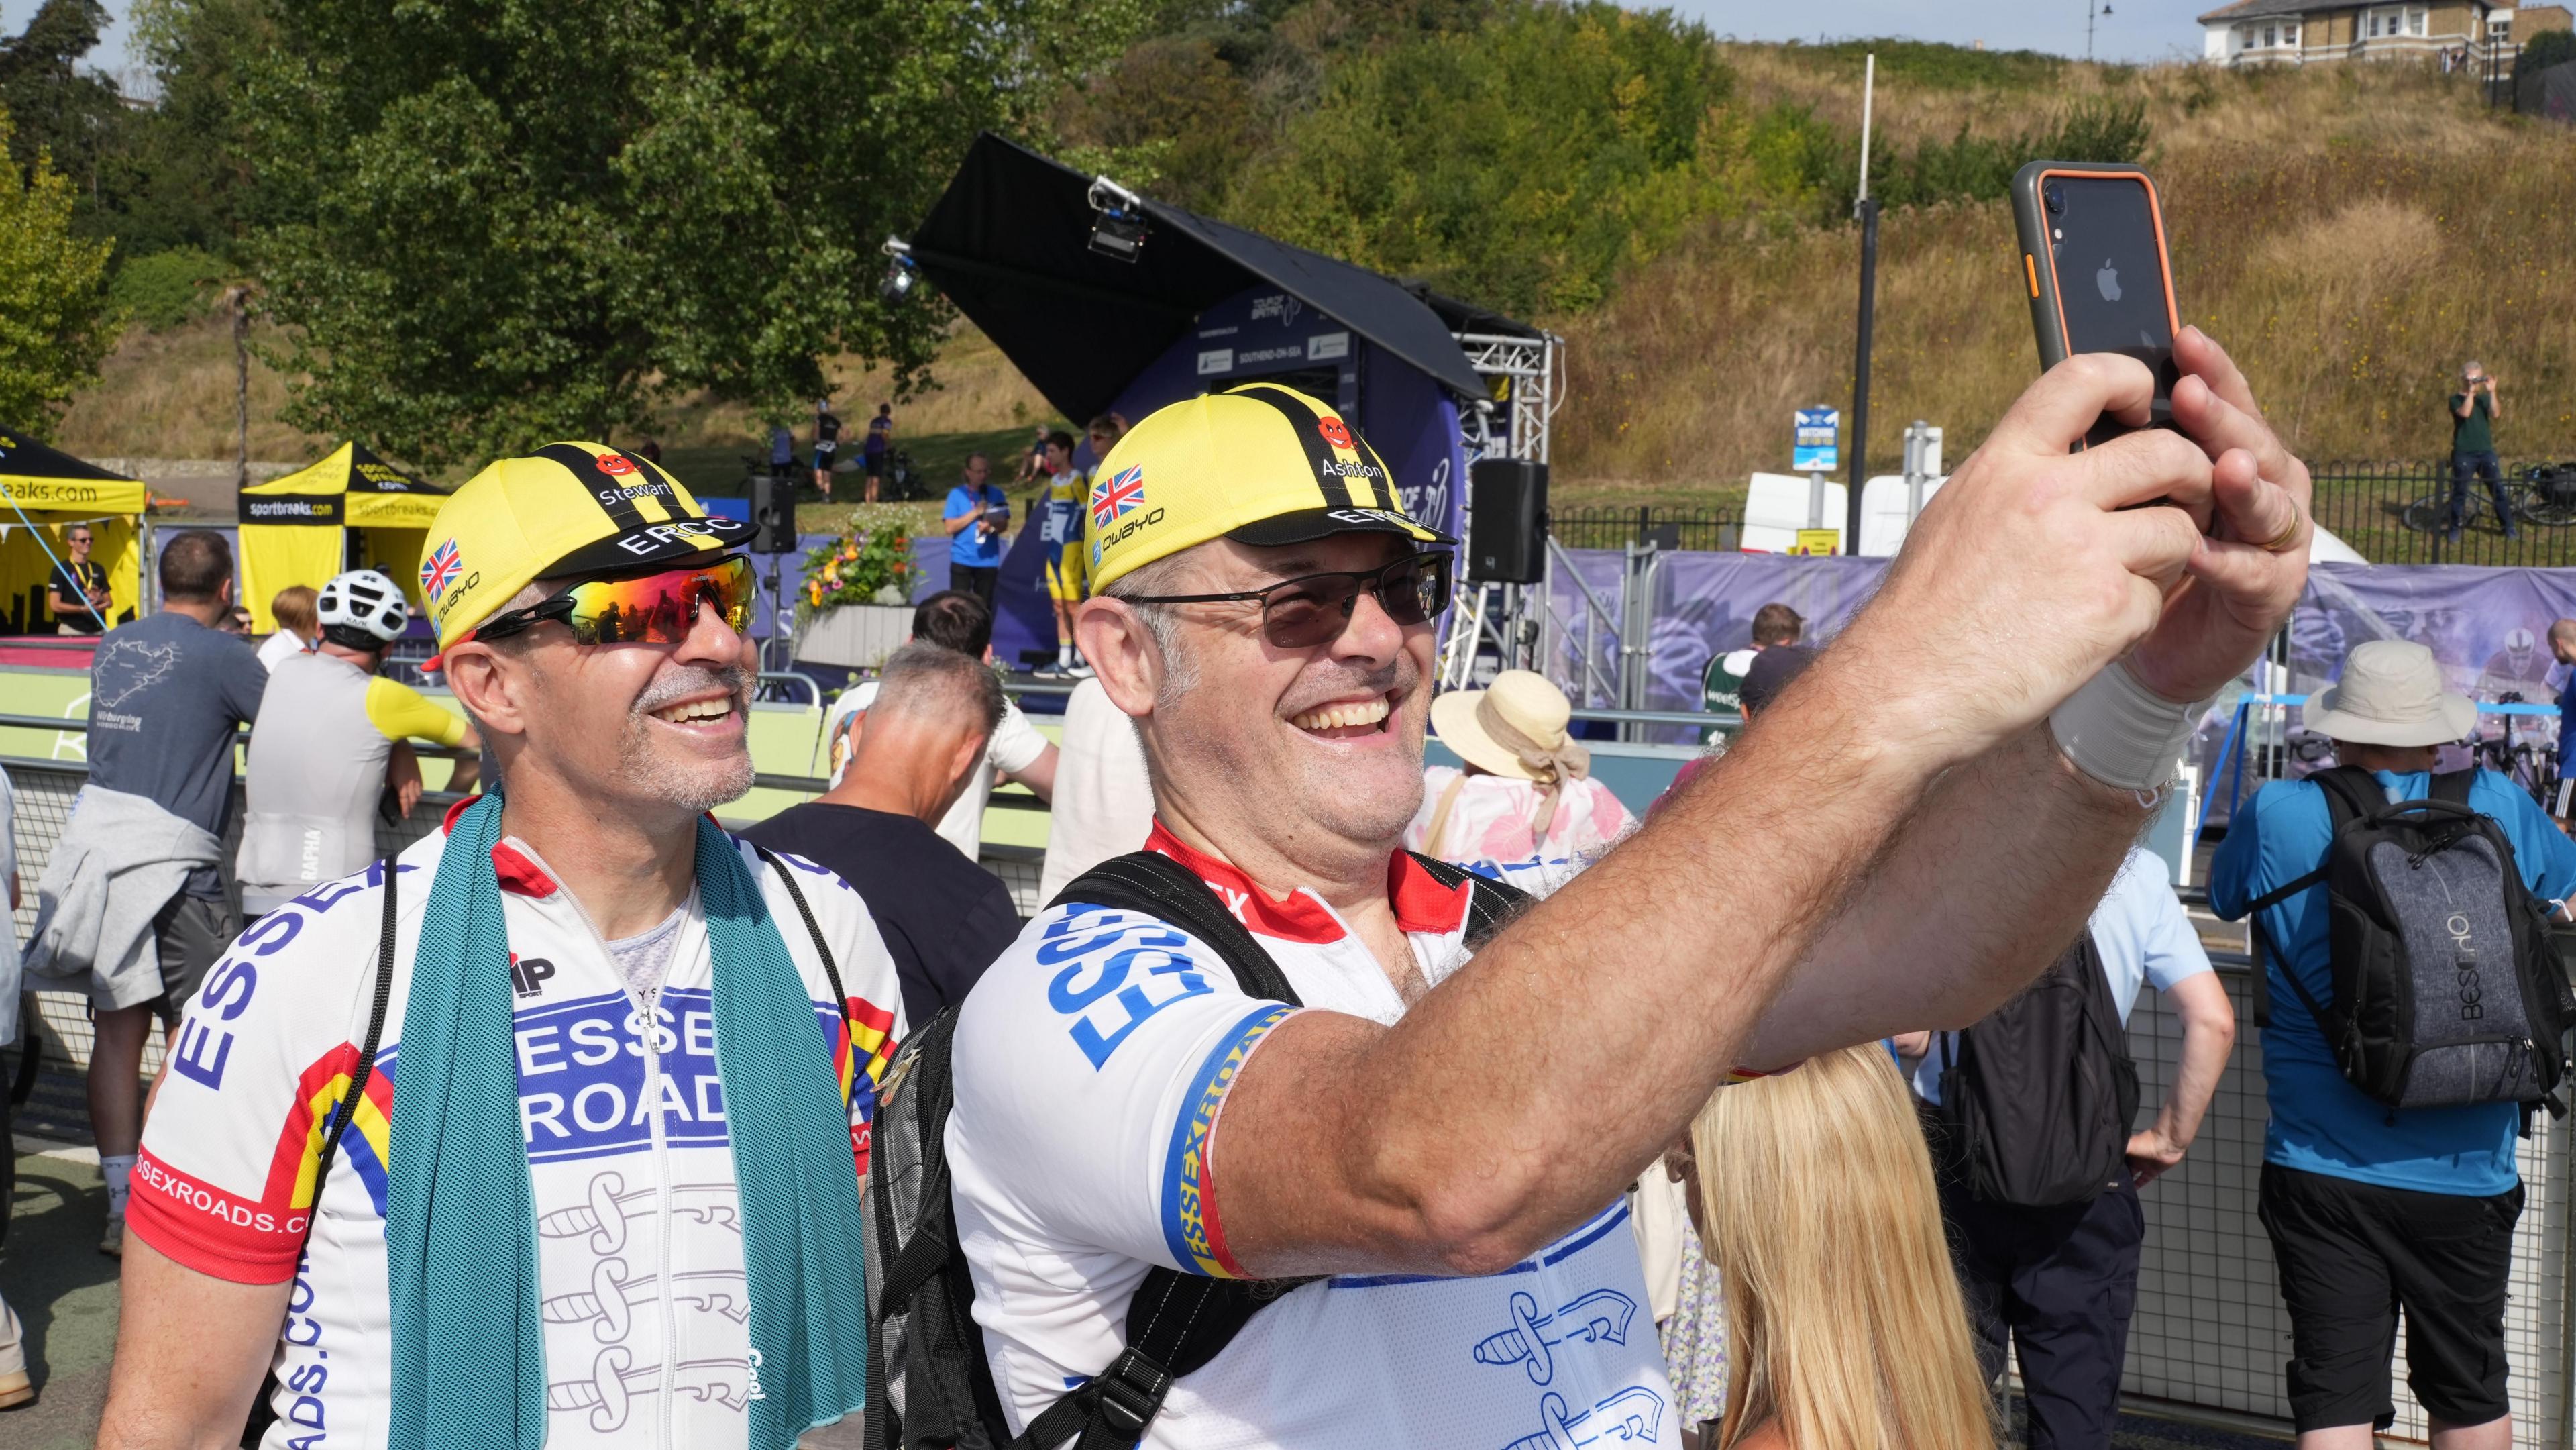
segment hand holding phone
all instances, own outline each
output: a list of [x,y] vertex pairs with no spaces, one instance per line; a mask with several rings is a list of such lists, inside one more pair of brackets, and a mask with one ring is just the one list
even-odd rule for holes
[[[2174,359],[2174,337],[2180,329],[2157,187],[2145,170],[2128,164],[2033,161],[2016,173],[2012,187],[2023,274],[2044,369],[2076,353],[2105,352],[2131,356],[2147,364],[2156,376],[2150,426],[2171,427],[2171,391],[2179,375]],[[2106,416],[2085,437],[2086,446],[2098,445],[2129,430]]]

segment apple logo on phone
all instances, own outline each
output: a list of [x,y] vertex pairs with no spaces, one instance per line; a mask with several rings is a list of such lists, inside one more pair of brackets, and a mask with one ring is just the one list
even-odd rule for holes
[[2103,299],[2107,302],[2116,302],[2121,299],[2122,293],[2116,269],[2107,258],[2105,263],[2096,275],[2097,285]]

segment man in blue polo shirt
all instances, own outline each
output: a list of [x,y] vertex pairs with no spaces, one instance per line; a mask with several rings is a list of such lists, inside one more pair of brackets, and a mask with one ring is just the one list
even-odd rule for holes
[[[2576,668],[2571,668],[2556,698],[2560,721],[2557,742],[2558,774],[2569,775],[2570,745],[2576,745]],[[2552,624],[2547,634],[2552,655],[2562,666],[2576,666],[2576,619],[2561,618]]]
[[[2259,913],[2272,1011],[2261,1041],[2271,1111],[2259,1200],[2293,1327],[2287,1386],[2301,1450],[2365,1450],[2394,1417],[2389,1370],[2399,1307],[2405,1311],[2411,1389],[2430,1417],[2435,1450],[2501,1450],[2512,1442],[2503,1321],[2513,1230],[2524,1200],[2514,1153],[2520,1116],[2515,1103],[2395,1110],[2368,1097],[2341,1076],[2325,1035],[2286,973],[2320,1004],[2331,999],[2328,890],[2323,882]],[[2473,701],[2445,691],[2439,663],[2424,645],[2384,639],[2354,649],[2337,684],[2310,701],[2305,724],[2333,741],[2338,762],[2371,769],[2392,803],[2427,798],[2437,749],[2467,735],[2476,721]],[[2210,870],[2211,904],[2223,919],[2241,919],[2252,901],[2318,868],[2334,835],[2323,786],[2306,780],[2268,784],[2237,812]],[[2469,805],[2501,825],[2527,887],[2556,907],[2576,892],[2576,848],[2507,776],[2481,771],[2470,786]]]
[[949,491],[943,510],[943,526],[951,541],[950,588],[975,594],[990,611],[994,601],[1000,560],[1009,517],[1008,499],[1001,487],[990,482],[988,455],[975,451],[965,461],[962,482]]

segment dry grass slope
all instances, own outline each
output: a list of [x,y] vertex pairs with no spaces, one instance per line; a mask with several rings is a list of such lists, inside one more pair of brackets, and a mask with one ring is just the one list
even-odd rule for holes
[[[1919,137],[1946,137],[1960,127],[2019,129],[2063,96],[2112,92],[2144,98],[2159,141],[2147,161],[2165,186],[2181,310],[2237,353],[2274,421],[2310,459],[2425,460],[2448,447],[2442,397],[2459,362],[2475,355],[2501,377],[2508,413],[2499,438],[2511,455],[2576,454],[2576,132],[2486,113],[2474,87],[2409,66],[2377,65],[2248,76],[2175,66],[2122,74],[2073,65],[2042,95],[1880,90],[1881,114]],[[1713,229],[1638,272],[1604,310],[1569,322],[1572,394],[1557,443],[1559,494],[1567,503],[1714,502],[1739,494],[1747,472],[1784,465],[1793,406],[1850,402],[1857,231],[1842,227],[1765,240]],[[1953,461],[1988,430],[2037,367],[2005,202],[1909,210],[1883,218],[1870,466],[1895,471],[1904,423],[1918,417],[1944,426]],[[1812,94],[1813,69],[1743,46],[1733,57],[1755,94]]]

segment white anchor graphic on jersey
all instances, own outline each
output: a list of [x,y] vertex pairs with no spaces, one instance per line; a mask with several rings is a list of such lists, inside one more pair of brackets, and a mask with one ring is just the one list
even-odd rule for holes
[[[545,1396],[550,1412],[589,1408],[589,1424],[594,1431],[611,1434],[625,1426],[633,1397],[658,1392],[662,1372],[659,1366],[631,1370],[632,1354],[621,1344],[601,1349],[593,1364],[591,1379],[550,1383]],[[732,1410],[742,1410],[748,1403],[747,1364],[742,1360],[694,1360],[678,1363],[672,1389],[700,1402],[717,1402]]]
[[[627,1279],[625,1261],[610,1257],[594,1264],[590,1291],[555,1295],[540,1302],[540,1317],[548,1323],[573,1324],[592,1322],[594,1336],[603,1344],[623,1341],[632,1325],[631,1309],[634,1304],[653,1302],[660,1294],[664,1276],[647,1274]],[[737,1270],[704,1270],[669,1274],[670,1300],[705,1313],[718,1313],[737,1323],[748,1323],[744,1272]]]
[[1533,1385],[1549,1385],[1555,1371],[1551,1347],[1571,1341],[1623,1345],[1638,1307],[1633,1299],[1606,1287],[1586,1293],[1547,1316],[1538,1316],[1536,1300],[1526,1292],[1514,1292],[1509,1299],[1515,1327],[1495,1332],[1475,1346],[1473,1353],[1479,1363],[1500,1366],[1522,1363]]
[[[596,1174],[589,1184],[587,1205],[553,1211],[537,1218],[537,1231],[545,1238],[569,1238],[590,1233],[592,1252],[602,1255],[617,1253],[627,1242],[627,1207],[649,1209],[656,1194],[651,1188],[625,1193],[622,1175],[612,1170]],[[668,1190],[669,1210],[704,1223],[740,1231],[737,1189],[730,1183],[676,1184]]]
[[1566,1401],[1555,1393],[1544,1395],[1541,1406],[1544,1429],[1508,1444],[1503,1450],[1577,1450],[1594,1445],[1628,1446],[1657,1443],[1663,1399],[1642,1386],[1630,1386],[1599,1401],[1589,1412],[1568,1419]]

